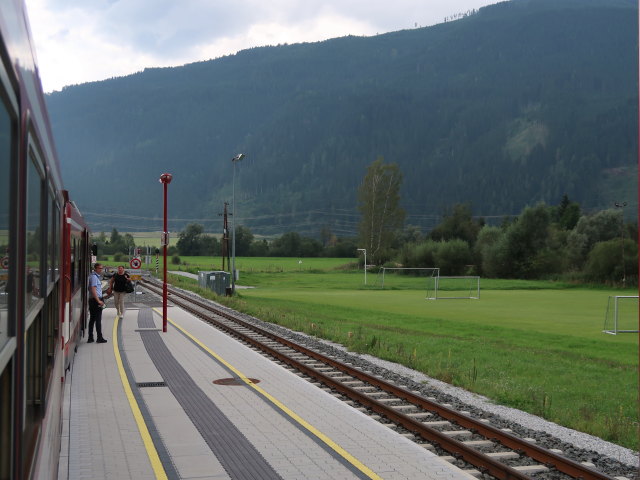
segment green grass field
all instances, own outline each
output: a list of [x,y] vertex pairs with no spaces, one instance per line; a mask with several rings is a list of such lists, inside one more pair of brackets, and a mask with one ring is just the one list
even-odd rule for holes
[[[370,272],[365,287],[363,272],[355,270],[355,264],[346,269],[344,259],[299,259],[242,259],[235,260],[241,276],[238,285],[250,285],[257,288],[239,290],[238,298],[217,300],[263,319],[343,344],[350,349],[407,365],[428,375],[486,396],[498,403],[522,409],[563,425],[589,433],[630,448],[638,450],[638,334],[607,335],[602,333],[608,295],[637,295],[637,290],[618,290],[535,281],[481,280],[481,300],[425,300],[425,279],[406,276],[393,277],[385,282],[389,289],[375,289],[376,275]],[[172,275],[172,282],[194,287],[194,282]],[[185,259],[192,270],[199,259]]]
[[[134,239],[136,246],[139,247],[147,246],[161,248],[161,238],[162,232],[127,232],[131,234]],[[179,238],[177,232],[170,235],[169,246],[175,246]]]

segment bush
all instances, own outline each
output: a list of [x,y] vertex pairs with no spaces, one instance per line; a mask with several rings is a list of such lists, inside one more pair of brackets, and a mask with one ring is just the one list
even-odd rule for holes
[[625,239],[624,244],[624,271],[622,263],[622,246],[620,238],[596,243],[588,256],[584,272],[586,279],[592,281],[616,283],[622,280],[623,276],[632,275],[637,275],[637,266],[638,252],[637,245],[633,240]]
[[403,247],[399,257],[399,262],[402,266],[410,268],[428,268],[436,266],[435,253],[438,247],[438,243],[432,240],[428,240],[418,244],[408,244]]
[[467,266],[474,262],[469,245],[466,241],[459,239],[451,239],[453,240],[441,241],[428,240],[418,244],[409,244],[404,246],[398,258],[399,262],[403,267],[412,268],[422,268],[439,267],[442,275],[458,275],[465,274],[467,270]]
[[179,256],[177,255],[173,255],[172,260],[171,258],[171,263],[174,265],[179,265],[181,264],[181,260]]
[[458,239],[453,240],[438,242],[435,254],[435,263],[436,267],[440,268],[440,274],[447,275],[461,275],[466,273],[467,267],[472,261],[471,250],[468,243],[464,240]]

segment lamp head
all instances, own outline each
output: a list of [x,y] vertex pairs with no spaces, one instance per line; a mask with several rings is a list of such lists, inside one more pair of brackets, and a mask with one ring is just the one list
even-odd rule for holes
[[163,173],[160,177],[159,182],[167,185],[171,183],[172,178],[172,174],[168,173]]
[[239,153],[241,154],[239,154],[232,158],[232,162],[236,162],[241,161],[244,157],[245,159],[245,154]]

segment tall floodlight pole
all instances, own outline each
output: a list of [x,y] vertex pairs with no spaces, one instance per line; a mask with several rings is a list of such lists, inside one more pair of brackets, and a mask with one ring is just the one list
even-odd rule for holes
[[167,250],[169,242],[168,221],[167,217],[168,205],[167,199],[168,195],[168,186],[172,179],[172,175],[168,173],[163,173],[160,177],[159,181],[163,184],[164,213],[164,217],[162,241],[164,265],[163,274],[163,332],[167,332]]
[[621,240],[622,262],[622,271],[623,275],[622,279],[622,283],[623,289],[626,285],[626,271],[625,267],[624,248],[624,208],[627,204],[627,202],[620,203],[616,202],[614,204],[616,208],[621,208]]
[[367,253],[366,249],[357,249],[358,251],[362,251],[364,254],[364,283],[366,286],[367,282],[367,262],[366,257],[367,259]]
[[232,212],[232,266],[231,270],[232,280],[232,295],[235,295],[235,281],[236,277],[235,260],[235,233],[236,213],[235,208],[236,204],[235,199],[235,179],[236,163],[242,160],[246,155],[241,153],[232,158],[233,170],[232,193],[232,205],[233,203]]

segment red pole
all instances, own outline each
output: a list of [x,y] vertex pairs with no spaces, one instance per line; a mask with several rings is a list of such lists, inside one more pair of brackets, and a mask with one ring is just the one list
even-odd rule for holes
[[164,225],[163,230],[165,234],[165,241],[163,247],[164,268],[163,275],[163,332],[167,332],[167,255],[166,234],[168,231],[167,208],[167,199],[168,185],[165,181],[163,191],[164,189]]
[[172,174],[165,173],[160,176],[160,182],[163,183],[164,199],[164,213],[163,236],[163,256],[164,260],[163,277],[163,327],[162,331],[166,333],[167,331],[167,256],[167,251],[169,239],[168,238],[168,222],[167,215],[168,207],[167,209],[168,185],[172,179]]

